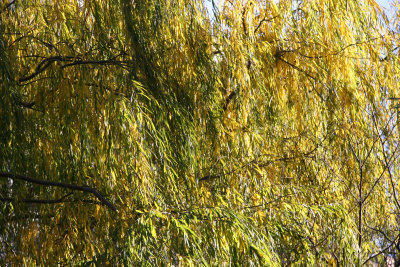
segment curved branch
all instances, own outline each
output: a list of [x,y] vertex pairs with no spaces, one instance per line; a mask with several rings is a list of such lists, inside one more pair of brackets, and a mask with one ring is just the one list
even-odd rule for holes
[[126,64],[130,62],[116,60],[117,57],[121,56],[121,54],[113,57],[109,59],[103,60],[84,60],[79,57],[67,56],[55,56],[46,58],[39,63],[36,68],[34,72],[24,77],[19,78],[18,81],[20,83],[28,81],[34,78],[43,72],[48,68],[55,62],[61,62],[66,63],[60,67],[63,69],[71,66],[80,65],[87,65],[91,64],[96,65],[114,65],[119,66],[126,69]]
[[254,31],[255,34],[257,31],[261,26],[263,22],[269,22],[278,17],[280,16],[278,15],[277,15],[273,17],[268,19],[265,17],[260,21],[258,25]]
[[15,174],[3,172],[0,172],[0,177],[3,178],[9,178],[15,180],[20,180],[44,186],[53,186],[57,187],[66,188],[72,190],[90,193],[94,195],[97,199],[109,208],[114,211],[117,211],[116,207],[111,203],[104,198],[96,189],[88,186],[80,186],[78,185],[59,182],[42,180],[22,175]]
[[19,78],[18,81],[20,83],[31,80],[31,79],[35,77],[41,73],[53,64],[54,62],[59,61],[63,61],[68,60],[70,61],[72,57],[68,57],[68,59],[65,57],[56,56],[54,57],[50,57],[45,59],[39,63],[35,69],[35,71],[29,75]]

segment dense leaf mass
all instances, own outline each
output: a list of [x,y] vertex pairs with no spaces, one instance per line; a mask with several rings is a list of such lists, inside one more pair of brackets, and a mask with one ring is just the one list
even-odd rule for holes
[[400,263],[400,207],[398,103],[399,97],[399,20],[396,14],[390,22],[374,0],[229,0],[217,2],[204,2],[197,0],[5,0],[0,2],[0,266],[106,266],[201,266],[294,266],[382,264],[390,260]]

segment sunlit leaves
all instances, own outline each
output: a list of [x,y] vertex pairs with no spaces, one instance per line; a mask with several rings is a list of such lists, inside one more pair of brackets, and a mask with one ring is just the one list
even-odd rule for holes
[[[399,257],[396,248],[399,205],[397,107],[398,87],[397,16],[392,28],[375,1],[219,1],[219,11],[209,15],[205,3],[197,1],[71,1],[45,1],[25,0],[1,6],[0,67],[0,134],[0,171],[19,173],[51,180],[95,187],[118,208],[116,214],[83,192],[66,192],[56,188],[43,188],[24,182],[1,181],[0,259],[7,264],[56,265],[216,265],[313,265],[324,264],[349,265],[366,261],[380,261],[387,255]],[[42,205],[33,202],[38,199],[62,199],[57,203]]]

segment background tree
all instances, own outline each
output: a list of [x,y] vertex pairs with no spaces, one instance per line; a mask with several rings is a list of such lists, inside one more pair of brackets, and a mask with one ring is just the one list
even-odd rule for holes
[[138,1],[120,0],[72,1],[15,0],[1,4],[0,23],[0,214],[0,264],[5,265],[124,265],[276,265],[327,264],[342,265],[382,262],[389,256],[399,260],[399,151],[396,100],[400,95],[398,91],[398,17],[390,23],[374,0],[362,1],[223,1],[210,14],[202,1]]

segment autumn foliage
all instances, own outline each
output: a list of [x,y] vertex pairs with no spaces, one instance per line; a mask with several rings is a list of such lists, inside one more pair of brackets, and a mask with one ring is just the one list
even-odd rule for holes
[[382,264],[389,258],[400,264],[400,174],[398,112],[400,102],[398,45],[399,17],[387,18],[384,11],[372,0],[234,1],[206,2],[191,0],[119,0],[6,0],[0,2],[0,265],[5,266],[143,266],[344,266]]

